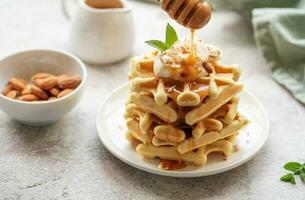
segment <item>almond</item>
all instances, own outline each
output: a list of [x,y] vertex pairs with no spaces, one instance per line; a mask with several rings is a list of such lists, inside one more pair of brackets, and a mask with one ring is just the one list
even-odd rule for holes
[[52,100],[56,100],[58,98],[56,97],[51,97],[47,100],[51,101]]
[[27,85],[27,81],[23,79],[17,79],[25,85]]
[[78,86],[81,82],[81,77],[77,75],[76,76],[70,77],[64,77],[58,80],[58,86],[62,89],[74,89],[78,87]]
[[49,91],[53,96],[57,97],[57,96],[60,92],[61,91],[57,88],[53,88],[50,90]]
[[40,88],[34,85],[33,86],[32,84],[31,89],[32,94],[36,95],[38,97],[43,100],[47,100],[48,98],[48,94],[45,92]]
[[2,94],[5,95],[6,95],[12,90],[13,90],[12,86],[13,85],[9,84],[8,85],[7,84],[3,90],[2,89]]
[[23,95],[31,94],[32,93],[31,89],[31,85],[27,85],[21,92],[22,96]]
[[65,96],[69,94],[75,90],[72,89],[66,89],[62,91],[58,94],[57,98],[60,98]]
[[52,76],[52,74],[46,73],[38,73],[32,76],[32,82],[33,80],[44,79]]
[[25,88],[26,84],[24,80],[19,79],[15,78],[11,78],[9,81],[9,84],[13,86],[11,87],[16,90],[21,91]]
[[23,95],[18,98],[19,100],[24,101],[30,101],[28,102],[32,101],[36,101],[40,99],[35,95],[31,94],[26,94],[28,95]]
[[38,81],[37,83],[40,88],[45,90],[49,90],[53,88],[57,85],[58,81],[56,77],[52,76],[44,79],[35,80]]
[[19,93],[19,92],[15,90],[12,90],[10,91],[5,95],[9,98],[16,99]]
[[69,76],[66,74],[61,75],[57,76],[58,81],[62,79],[63,78],[65,78]]
[[69,75],[64,74],[65,75],[61,75],[57,76],[57,79],[59,83],[62,79],[69,77],[67,76]]
[[40,84],[41,79],[35,79],[33,80],[32,78],[31,82],[35,85],[39,87],[39,82]]

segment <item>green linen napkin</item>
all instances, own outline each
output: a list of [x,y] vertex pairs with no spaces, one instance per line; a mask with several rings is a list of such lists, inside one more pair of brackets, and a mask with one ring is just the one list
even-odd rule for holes
[[209,0],[210,4],[217,10],[219,9],[223,10],[224,9],[231,10],[235,10],[240,12],[244,14],[247,18],[251,18],[252,11],[253,9],[262,8],[269,8],[273,7],[280,8],[295,7],[299,4],[300,0]]
[[301,1],[302,0],[214,0],[213,2],[216,8],[237,10],[244,14],[248,19],[252,18],[252,22],[254,31],[254,36],[258,47],[261,51],[265,59],[272,69],[272,75],[274,79],[288,89],[296,99],[305,104],[305,8],[305,0]]
[[288,9],[267,8],[263,9],[253,9],[253,16],[252,20],[254,29],[254,33],[257,44],[267,62],[272,68],[272,75],[275,80],[284,86],[300,101],[305,104],[305,10],[301,9]]

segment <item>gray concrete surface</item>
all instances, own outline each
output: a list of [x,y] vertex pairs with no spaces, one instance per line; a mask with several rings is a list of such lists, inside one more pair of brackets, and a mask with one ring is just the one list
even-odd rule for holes
[[[293,186],[279,181],[280,176],[285,173],[281,166],[288,161],[305,161],[305,133],[304,129],[305,111],[303,106],[292,98],[290,94],[271,79],[269,70],[255,45],[251,35],[251,28],[237,13],[215,13],[209,26],[198,33],[203,39],[222,48],[224,52],[224,60],[228,63],[239,63],[243,70],[242,81],[247,89],[256,95],[265,107],[270,117],[271,131],[270,138],[261,152],[253,159],[242,166],[228,172],[208,177],[188,179],[183,179],[163,177],[146,173],[133,168],[123,163],[110,154],[99,141],[95,126],[95,118],[97,109],[108,93],[127,80],[128,60],[108,66],[88,66],[89,75],[88,86],[84,98],[76,110],[52,126],[41,128],[28,127],[8,118],[4,113],[0,112],[0,199],[110,199],[207,199],[211,200],[258,199],[291,199],[298,200],[305,199],[305,186],[297,179],[297,185]],[[37,47],[67,49],[67,33],[69,24],[61,14],[58,0],[0,0],[0,57],[21,49]],[[152,5],[137,2],[133,2],[135,19],[137,26],[137,42],[134,54],[138,54],[149,49],[142,41],[154,38],[163,38],[164,29],[168,18],[160,9]],[[187,31],[172,22],[179,31],[179,35],[188,35]]]

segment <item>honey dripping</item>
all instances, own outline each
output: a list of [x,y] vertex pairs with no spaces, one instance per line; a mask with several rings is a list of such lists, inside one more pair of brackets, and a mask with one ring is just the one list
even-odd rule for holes
[[195,56],[194,41],[195,34],[195,30],[194,29],[190,29],[191,33],[190,40],[191,38],[190,42],[191,40],[190,49],[190,54],[193,56]]

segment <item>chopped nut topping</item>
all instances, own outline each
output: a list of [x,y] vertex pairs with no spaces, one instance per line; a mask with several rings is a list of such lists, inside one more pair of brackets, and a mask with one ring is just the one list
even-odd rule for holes
[[203,64],[203,68],[205,69],[208,74],[213,73],[213,70],[208,62],[204,62]]

